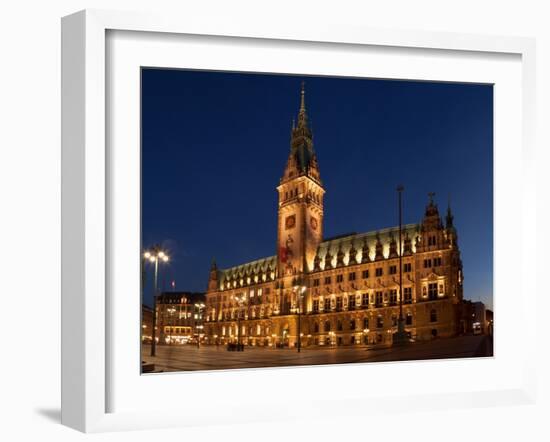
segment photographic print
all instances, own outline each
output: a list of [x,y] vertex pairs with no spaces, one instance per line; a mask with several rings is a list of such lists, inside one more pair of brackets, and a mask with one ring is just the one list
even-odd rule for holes
[[142,68],[141,95],[141,232],[141,327],[142,373],[297,366],[493,356],[493,85],[482,84]]

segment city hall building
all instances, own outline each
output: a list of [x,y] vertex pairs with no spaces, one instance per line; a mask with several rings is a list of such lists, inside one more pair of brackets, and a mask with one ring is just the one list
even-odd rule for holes
[[[296,347],[299,334],[301,346],[344,346],[368,344],[390,344],[397,329],[401,299],[405,330],[412,339],[421,340],[453,336],[466,331],[462,313],[463,283],[462,266],[452,214],[448,207],[444,223],[430,193],[421,223],[403,225],[401,229],[402,245],[398,245],[399,227],[383,228],[377,231],[323,238],[324,188],[307,118],[303,86],[298,119],[291,132],[290,154],[278,187],[278,227],[276,255],[220,270],[213,262],[210,273],[206,298],[205,342],[214,344],[239,343],[246,345],[282,347]],[[401,294],[399,260],[400,249],[402,253]]]

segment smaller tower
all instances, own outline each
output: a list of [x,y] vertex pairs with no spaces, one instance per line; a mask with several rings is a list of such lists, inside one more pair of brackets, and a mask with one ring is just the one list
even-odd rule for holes
[[362,254],[361,263],[365,263],[370,262],[370,255],[369,257],[370,251],[367,242],[367,241],[366,237],[364,237],[362,249]]
[[213,258],[211,265],[211,266],[208,285],[208,292],[213,292],[217,291],[219,287],[218,284],[218,271],[216,263],[214,259]]
[[356,258],[357,254],[357,250],[355,248],[354,244],[354,240],[351,241],[351,246],[349,252],[348,266],[349,265],[353,265],[357,264],[357,260]]
[[437,206],[434,202],[433,198],[436,194],[430,191],[429,196],[429,200],[421,226],[420,240],[417,246],[417,251],[421,252],[441,249],[444,248],[445,240],[444,230]]
[[379,232],[377,232],[376,235],[375,254],[375,261],[378,261],[384,259],[383,250],[383,246],[381,242]]
[[398,256],[397,247],[397,242],[393,234],[393,232],[390,232],[390,237],[389,254],[389,258],[394,258]]

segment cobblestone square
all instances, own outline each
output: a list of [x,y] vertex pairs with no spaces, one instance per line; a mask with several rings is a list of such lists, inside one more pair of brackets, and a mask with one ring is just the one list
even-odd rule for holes
[[303,348],[299,354],[295,349],[282,349],[255,347],[246,347],[243,352],[227,351],[225,346],[217,346],[171,345],[157,346],[157,357],[151,357],[149,344],[142,347],[142,360],[155,365],[155,372],[166,372],[250,368],[276,367],[352,363],[379,362],[455,358],[488,357],[493,355],[492,338],[488,336],[463,336],[458,338],[438,339],[427,342],[419,342],[397,347],[363,347]]

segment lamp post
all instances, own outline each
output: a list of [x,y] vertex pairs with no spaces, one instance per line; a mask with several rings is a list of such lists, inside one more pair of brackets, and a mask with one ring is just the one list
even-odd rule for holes
[[246,295],[243,293],[239,294],[241,295],[237,295],[233,298],[237,301],[239,308],[237,314],[237,328],[238,326],[237,335],[237,351],[243,351],[244,347],[241,348],[241,328],[240,321],[242,305],[244,301],[244,299]]
[[[205,305],[204,303],[197,303],[195,304],[194,305],[197,310],[198,310],[198,314],[195,323],[195,327],[197,330],[197,348],[200,348],[200,331],[203,327],[202,322],[202,310],[204,309]],[[198,324],[196,323],[199,322]]]
[[149,261],[154,264],[154,276],[153,299],[153,307],[152,330],[151,356],[156,356],[156,325],[157,309],[158,287],[158,280],[159,262],[167,263],[169,261],[169,257],[166,252],[162,250],[160,245],[154,245],[151,249],[144,252],[143,257]]
[[293,288],[297,294],[298,311],[297,334],[297,352],[300,353],[301,351],[301,317],[302,301],[306,287],[302,285],[297,285]]
[[403,270],[402,257],[403,253],[402,240],[402,193],[404,188],[401,184],[396,189],[398,193],[398,206],[399,228],[399,302],[399,315],[397,327],[397,332],[393,336],[393,344],[403,344],[407,342],[403,313],[403,298],[402,275]]

